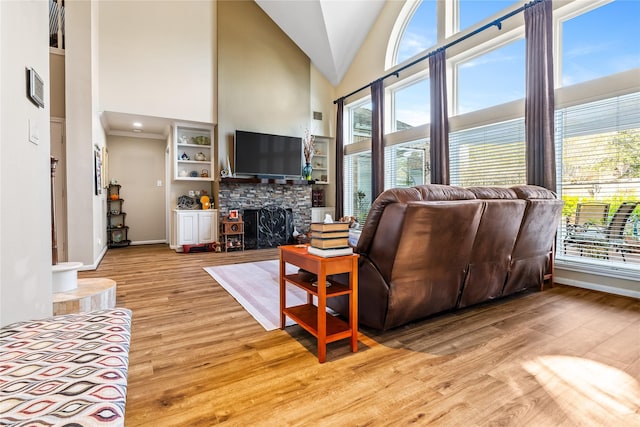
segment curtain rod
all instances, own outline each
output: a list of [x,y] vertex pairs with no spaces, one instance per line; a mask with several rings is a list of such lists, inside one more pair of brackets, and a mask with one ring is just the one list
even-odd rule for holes
[[[491,27],[496,26],[500,31],[502,28],[502,21],[503,21],[523,11],[532,6],[546,0],[534,0],[499,18],[498,18],[457,39],[452,41],[445,45],[432,51],[421,57],[403,66],[398,69],[383,76],[376,80],[384,80],[389,77],[394,76],[399,77],[399,73],[427,59],[440,51],[445,50]],[[374,83],[372,82],[361,87],[333,101],[334,104],[370,87]]]

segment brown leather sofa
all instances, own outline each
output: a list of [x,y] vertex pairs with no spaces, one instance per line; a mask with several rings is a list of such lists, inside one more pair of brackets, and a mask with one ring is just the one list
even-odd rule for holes
[[[399,326],[437,313],[465,307],[531,289],[540,289],[545,272],[549,265],[549,255],[560,220],[562,204],[551,191],[535,186],[517,186],[510,188],[481,187],[467,188],[431,184],[407,188],[390,189],[381,194],[373,203],[355,250],[359,255],[359,324],[383,330]],[[344,315],[348,314],[347,300],[342,297],[328,299],[328,306]]]

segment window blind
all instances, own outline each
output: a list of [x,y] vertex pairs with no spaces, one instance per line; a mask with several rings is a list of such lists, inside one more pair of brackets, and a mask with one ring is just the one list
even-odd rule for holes
[[459,186],[497,186],[506,187],[519,184],[524,184],[526,180],[525,142],[524,127],[524,119],[522,118],[450,133],[450,168],[451,184]]
[[[556,149],[561,153],[562,161],[560,192],[564,201],[563,218],[559,241],[558,258],[584,264],[614,266],[640,272],[640,237],[638,231],[638,220],[640,208],[636,208],[625,214],[634,202],[640,202],[640,92],[565,108],[556,111]],[[604,214],[596,218],[584,214],[595,206],[606,206]]]

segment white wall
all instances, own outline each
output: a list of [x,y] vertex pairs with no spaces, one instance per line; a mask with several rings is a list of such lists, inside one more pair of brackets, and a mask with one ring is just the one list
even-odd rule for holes
[[98,90],[98,73],[96,65],[96,42],[97,32],[95,26],[97,9],[94,3],[81,1],[66,2],[66,52],[65,59],[66,112],[67,174],[68,254],[69,261],[78,261],[88,266],[95,267],[106,247],[105,194],[95,195],[94,182],[94,145],[100,149],[104,146],[105,136],[98,118],[97,106]]
[[[51,262],[50,181],[49,99],[49,49],[46,41],[48,37],[48,6],[46,1],[0,1],[0,242],[0,326],[16,321],[46,317],[52,315]],[[31,67],[36,70],[45,83],[45,108],[38,108],[25,97],[26,80],[25,69]],[[39,133],[39,144],[34,144],[28,140],[28,124],[30,120],[37,126]]]
[[[108,136],[107,141],[109,160],[109,179],[116,179],[121,186],[120,195],[124,200],[122,211],[127,213],[126,218],[126,224],[129,228],[128,237],[134,243],[155,243],[169,241],[166,235],[165,168],[165,152],[166,140],[153,139],[122,136]],[[156,186],[159,180],[162,186]]]
[[131,113],[208,123],[215,123],[215,86],[214,71],[216,67],[216,1],[100,1],[99,6],[99,32],[100,110]]

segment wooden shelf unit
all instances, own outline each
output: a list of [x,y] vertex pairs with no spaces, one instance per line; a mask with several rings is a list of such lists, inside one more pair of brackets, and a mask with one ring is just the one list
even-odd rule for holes
[[[326,359],[326,344],[343,339],[350,338],[351,351],[356,353],[358,346],[358,279],[357,275],[359,255],[355,254],[344,256],[326,258],[312,255],[307,252],[307,246],[296,245],[280,246],[280,295],[281,329],[285,328],[286,316],[299,323],[297,324],[317,338],[318,344],[318,359],[320,363],[324,363]],[[317,284],[324,284],[328,275],[344,273],[349,273],[349,285],[345,286],[330,280],[331,286],[313,286],[312,282],[297,274],[285,275],[287,263],[298,267],[317,275]],[[327,298],[335,297],[346,294],[349,298],[349,317],[348,322],[336,317],[327,314],[326,309]],[[299,287],[307,292],[307,303],[302,305],[287,307],[286,302],[286,289],[287,283]],[[313,296],[317,297],[317,305],[313,304]]]
[[243,252],[245,247],[244,236],[244,222],[241,218],[237,220],[223,220],[222,223],[223,244],[225,252],[235,249],[241,249]]

